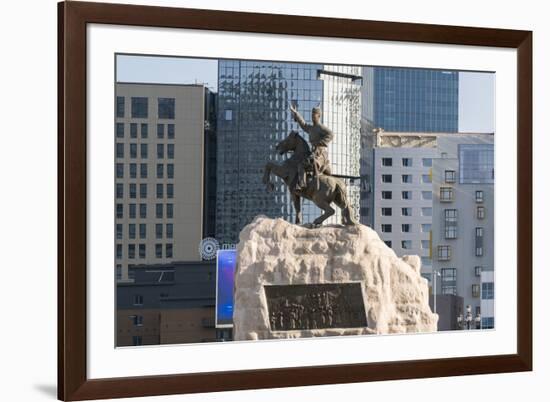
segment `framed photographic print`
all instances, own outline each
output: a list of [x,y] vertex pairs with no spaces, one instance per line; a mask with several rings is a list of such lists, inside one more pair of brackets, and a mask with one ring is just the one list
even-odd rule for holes
[[59,347],[58,399],[76,400],[522,371],[532,370],[532,32],[523,31],[80,2],[59,2]]

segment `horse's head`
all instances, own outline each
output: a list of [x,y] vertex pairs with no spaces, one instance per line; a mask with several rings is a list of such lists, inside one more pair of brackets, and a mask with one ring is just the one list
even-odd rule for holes
[[275,149],[281,154],[281,155],[291,151],[295,151],[299,143],[301,137],[299,136],[298,132],[293,130],[294,131],[291,131],[287,137],[278,143],[277,144]]

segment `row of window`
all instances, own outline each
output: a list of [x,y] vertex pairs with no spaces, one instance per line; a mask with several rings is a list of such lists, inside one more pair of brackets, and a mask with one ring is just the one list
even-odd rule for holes
[[[413,175],[409,174],[402,174],[401,177],[401,183],[408,184],[412,184],[413,182]],[[391,174],[382,174],[381,177],[382,183],[392,183],[393,181],[393,175]],[[431,175],[427,174],[423,174],[421,177],[421,183],[431,183],[432,179]]]
[[[401,199],[404,200],[412,200],[413,198],[413,191],[401,191]],[[381,198],[385,200],[392,200],[393,198],[393,192],[391,191],[381,191]],[[424,200],[431,200],[432,198],[432,192],[430,191],[421,191],[421,198]]]
[[[116,198],[120,199],[124,198],[124,183],[116,183]],[[129,198],[133,199],[137,198],[137,183],[129,183]],[[164,183],[156,183],[156,198],[160,199],[164,197]],[[147,198],[147,183],[139,183],[139,192],[140,198]],[[174,197],[174,184],[168,183],[166,186],[166,197],[170,199]]]
[[[164,205],[164,204],[157,203],[155,206],[155,217],[159,219],[165,218],[169,219],[173,218],[174,214],[174,208],[173,204],[169,203]],[[137,218],[137,212],[138,204],[130,203],[128,206],[128,218],[133,219]],[[143,219],[147,218],[147,204],[141,203],[139,206],[139,218]],[[120,219],[124,218],[124,204],[117,203],[116,206],[116,217]]]
[[[174,124],[157,124],[157,138],[162,139],[165,137],[165,130],[166,132],[166,137],[169,139],[175,139],[175,128]],[[116,123],[116,138],[125,138],[125,123]],[[142,139],[147,139],[149,136],[149,127],[148,123],[140,123],[139,125]],[[129,123],[130,131],[130,138],[134,138],[134,139],[138,137],[138,123]]]
[[[164,159],[166,154],[167,159],[174,159],[175,155],[175,144],[157,144],[157,159]],[[129,152],[130,158],[137,159],[138,151],[138,144],[134,143],[128,144],[129,148]],[[116,158],[124,158],[124,148],[125,148],[123,143],[116,143]],[[140,157],[144,159],[148,158],[148,144],[140,144]]]
[[[450,202],[454,200],[454,189],[451,187],[440,187],[440,201],[445,202]],[[408,191],[401,191],[401,200],[413,200],[413,191],[406,190]],[[385,190],[381,192],[381,198],[385,200],[393,200],[393,191]],[[484,194],[482,190],[475,190],[475,199],[477,203],[482,203],[484,200]],[[433,196],[432,191],[421,191],[421,200],[432,200]],[[382,175],[384,181],[384,176],[392,176],[390,175]],[[405,176],[411,176],[409,175],[402,175]]]
[[[138,165],[139,166],[140,178],[148,178],[148,163],[140,163],[139,165],[136,163],[128,163],[129,173],[129,178],[137,178]],[[159,163],[156,166],[156,178],[164,178],[165,176],[170,179],[174,178],[174,164],[170,163],[167,164]],[[124,178],[124,174],[125,166],[123,163],[116,163],[116,178]]]
[[[155,244],[155,258],[173,258],[173,244],[169,243],[165,243],[163,248],[163,244]],[[146,258],[146,244],[128,244],[127,257],[129,259],[136,259],[136,247],[137,245],[138,256],[141,260]],[[116,244],[116,259],[123,259],[123,244]]]
[[[157,115],[159,119],[175,119],[175,98],[157,98]],[[131,97],[131,106],[130,110],[132,118],[148,118],[149,110],[148,112],[149,102],[149,97]],[[125,118],[125,96],[117,96],[116,101],[116,114],[117,118]]]
[[[483,228],[479,227],[475,229],[475,243],[474,252],[475,256],[484,256],[483,235]],[[437,248],[438,256],[438,260],[442,261],[446,261],[451,259],[451,245],[439,245]],[[456,238],[456,227],[454,230],[449,232],[449,236],[455,235],[455,237],[448,237],[451,238]],[[446,234],[447,237],[447,231]]]
[[[404,157],[406,158],[401,158],[401,166],[404,167],[412,167],[413,165],[413,158],[409,157]],[[382,159],[381,157],[382,166],[387,167],[392,167],[393,165],[393,158],[389,157],[383,157]],[[425,167],[432,167],[432,158],[422,158],[422,166]]]
[[[422,216],[428,217],[432,216],[432,207],[420,207],[421,215]],[[407,207],[402,207],[401,210],[401,216],[413,216],[413,208]],[[393,208],[383,207],[381,210],[383,216],[392,216],[393,212]],[[391,232],[391,224],[382,224],[382,232]],[[384,227],[389,228],[389,230],[384,230]]]
[[[413,241],[411,240],[401,240],[401,248],[404,249],[412,249],[413,247]],[[430,247],[430,241],[428,240],[421,240],[421,248],[424,249],[429,249]],[[392,248],[392,241],[390,240],[385,240],[384,242],[388,247]],[[406,225],[401,225],[404,226]]]
[[[173,223],[164,224],[156,223],[155,226],[155,239],[162,239],[165,233],[167,239],[173,239]],[[136,229],[139,229],[139,239],[146,239],[147,228],[147,224],[137,224],[130,223],[128,226],[128,239],[137,239],[137,233]],[[123,233],[123,224],[116,224],[116,238],[120,240],[124,238]]]

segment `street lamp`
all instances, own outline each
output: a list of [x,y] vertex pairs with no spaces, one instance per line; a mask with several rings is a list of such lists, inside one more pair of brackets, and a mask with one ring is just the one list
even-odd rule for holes
[[[477,313],[475,319],[473,318],[471,305],[466,305],[466,313],[465,317],[461,312],[457,317],[457,322],[460,328],[469,330],[471,329],[480,329],[481,317],[480,313]],[[472,328],[472,322],[475,321],[476,327]]]

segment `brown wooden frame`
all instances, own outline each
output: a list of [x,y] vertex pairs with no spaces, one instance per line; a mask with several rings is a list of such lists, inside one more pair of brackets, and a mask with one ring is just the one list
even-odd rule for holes
[[[372,21],[158,7],[80,2],[58,3],[58,398],[62,400],[76,400],[280,387],[447,376],[524,371],[532,371],[532,31],[526,31]],[[517,49],[518,181],[521,190],[517,195],[518,255],[517,278],[518,322],[516,354],[505,355],[306,367],[118,378],[88,379],[86,371],[86,107],[86,27],[87,23],[94,23],[281,34],[500,47]]]

